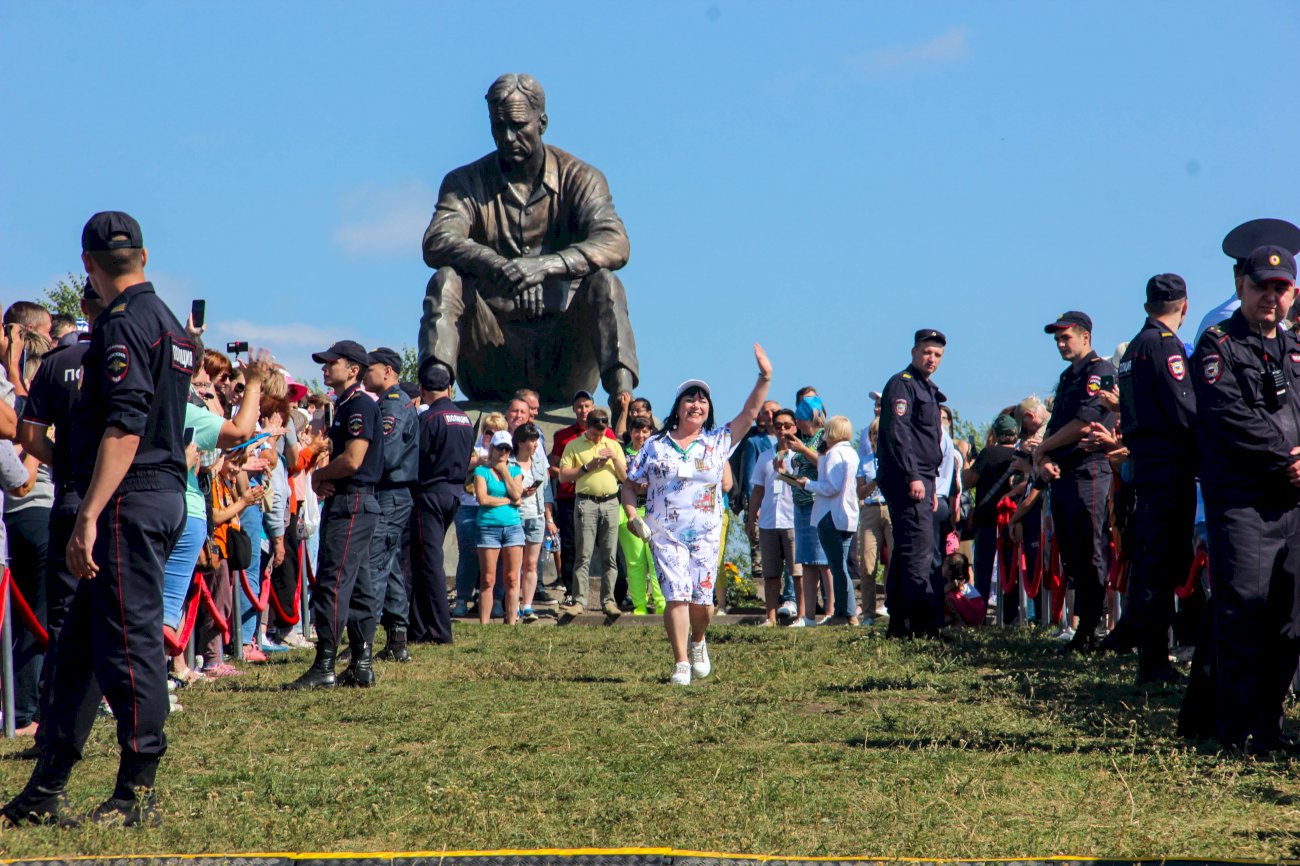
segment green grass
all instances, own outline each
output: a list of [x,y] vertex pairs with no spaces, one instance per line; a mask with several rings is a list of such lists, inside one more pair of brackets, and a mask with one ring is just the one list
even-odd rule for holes
[[[950,645],[886,642],[878,629],[787,630],[729,626],[709,633],[716,674],[683,690],[665,685],[670,668],[665,638],[658,629],[458,627],[452,648],[418,647],[409,666],[386,665],[376,689],[287,695],[277,688],[309,662],[305,651],[232,680],[183,691],[185,710],[168,721],[171,748],[158,778],[167,824],[149,831],[24,829],[0,831],[5,856],[187,852],[444,850],[639,845],[784,855],[862,855],[989,858],[1045,855],[1300,858],[1300,780],[1295,763],[1259,762],[1198,751],[1171,736],[1181,690],[1138,690],[1130,660],[1059,660],[1049,652],[1056,645],[1035,632],[962,634]],[[76,806],[88,809],[109,791],[117,760],[112,726],[100,721],[69,790]],[[27,778],[29,762],[2,760],[0,790],[11,796]]]

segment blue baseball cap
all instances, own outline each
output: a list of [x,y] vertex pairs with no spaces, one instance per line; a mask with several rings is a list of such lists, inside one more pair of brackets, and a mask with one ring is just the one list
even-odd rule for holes
[[796,407],[795,414],[796,420],[814,420],[818,414],[824,412],[824,405],[822,399],[817,395],[809,395],[800,400]]

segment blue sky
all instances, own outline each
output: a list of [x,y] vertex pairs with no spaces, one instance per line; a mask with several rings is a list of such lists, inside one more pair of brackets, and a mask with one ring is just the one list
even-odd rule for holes
[[648,398],[665,405],[680,379],[710,379],[724,415],[737,409],[754,377],[749,345],[760,339],[776,364],[775,397],[789,403],[798,385],[817,384],[832,410],[864,423],[871,411],[866,395],[904,365],[914,329],[937,326],[951,341],[937,380],[962,415],[986,423],[1002,404],[1052,387],[1062,364],[1041,326],[1069,307],[1092,314],[1097,347],[1107,353],[1140,327],[1143,284],[1152,273],[1176,271],[1190,284],[1192,323],[1231,292],[1230,266],[1218,246],[1228,228],[1258,215],[1300,220],[1300,118],[1292,92],[1300,77],[1300,6],[1292,2],[896,3],[741,2],[583,3],[80,3],[11,1],[0,6],[0,301],[36,297],[67,270],[79,270],[79,228],[94,210],[125,209],[142,221],[155,284],[183,318],[191,297],[207,298],[210,343],[242,338],[270,347],[301,377],[319,376],[308,355],[338,337],[373,345],[413,346],[427,272],[418,247],[443,174],[491,149],[483,92],[502,71],[531,72],[548,91],[548,140],[604,170],[632,241],[631,263],[623,270]]

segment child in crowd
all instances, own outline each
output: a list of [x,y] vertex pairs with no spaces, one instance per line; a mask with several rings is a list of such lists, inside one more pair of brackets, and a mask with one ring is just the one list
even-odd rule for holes
[[946,581],[945,592],[945,606],[950,624],[977,627],[984,624],[987,610],[987,601],[975,587],[973,570],[967,556],[959,552],[954,552],[947,556],[941,567],[941,572]]

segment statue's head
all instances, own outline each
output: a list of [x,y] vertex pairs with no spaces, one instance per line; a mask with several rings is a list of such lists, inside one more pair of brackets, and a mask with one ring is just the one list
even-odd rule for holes
[[540,84],[531,75],[509,73],[499,77],[490,87],[485,97],[488,104],[492,133],[500,159],[506,162],[520,164],[527,162],[530,156],[541,151],[541,138],[546,129],[548,120],[545,110],[545,94]]

